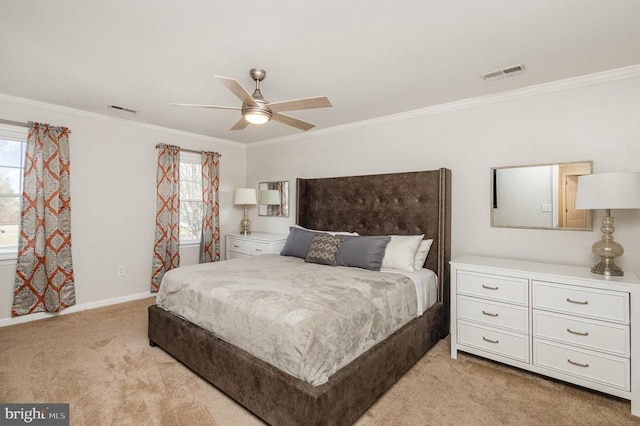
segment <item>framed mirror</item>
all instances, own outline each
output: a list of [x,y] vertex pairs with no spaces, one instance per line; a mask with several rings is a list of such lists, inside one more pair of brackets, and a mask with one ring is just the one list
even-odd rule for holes
[[273,182],[260,182],[258,189],[258,210],[259,216],[284,217],[289,217],[289,181],[275,181]]
[[575,210],[575,200],[578,176],[592,173],[592,161],[504,167],[491,168],[491,227],[498,227],[567,230],[592,230],[592,216],[590,210]]

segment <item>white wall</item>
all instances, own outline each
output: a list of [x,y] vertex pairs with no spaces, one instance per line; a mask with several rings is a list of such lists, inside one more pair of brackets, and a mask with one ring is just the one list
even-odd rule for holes
[[[340,131],[321,131],[282,141],[267,141],[250,146],[247,155],[247,186],[257,186],[258,181],[289,180],[292,184],[291,216],[287,219],[258,217],[255,209],[251,209],[253,229],[283,233],[295,222],[295,178],[300,177],[319,177],[426,170],[444,167],[452,169],[452,257],[464,254],[477,254],[591,266],[596,260],[590,250],[591,244],[600,238],[599,223],[603,212],[596,212],[594,232],[495,228],[490,227],[490,167],[594,160],[594,172],[640,171],[640,79],[637,72],[632,77],[611,82],[607,75],[597,79],[581,79],[486,99],[465,102],[446,108],[435,108],[402,120],[389,119],[360,126],[346,126]],[[627,250],[619,262],[624,269],[640,274],[640,210],[621,210],[613,212],[616,218],[616,238]],[[340,114],[340,106],[336,105],[329,113]]]
[[[0,118],[24,122],[33,121],[65,126],[70,129],[72,228],[72,248],[78,309],[149,295],[155,216],[156,143],[176,144],[188,149],[217,151],[222,154],[220,170],[220,206],[221,232],[225,234],[235,231],[243,213],[232,205],[232,193],[235,188],[244,186],[246,170],[246,146],[239,144],[153,126],[149,126],[0,95]],[[0,263],[0,326],[45,315],[36,314],[10,321],[15,262]],[[198,263],[198,248],[181,249],[181,265]],[[116,268],[119,264],[126,267],[125,277],[116,277]]]

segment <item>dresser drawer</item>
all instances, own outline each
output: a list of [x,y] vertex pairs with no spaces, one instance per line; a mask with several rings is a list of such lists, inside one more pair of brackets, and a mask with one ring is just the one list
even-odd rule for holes
[[461,345],[465,345],[477,348],[500,355],[518,360],[518,361],[529,362],[529,351],[528,336],[502,331],[492,328],[469,323],[462,321],[458,321],[457,326],[457,343]]
[[247,251],[246,253],[251,256],[265,254],[269,253],[270,248],[269,244],[254,242],[247,242]]
[[629,293],[609,291],[540,281],[533,281],[533,307],[553,311],[629,324]]
[[247,254],[247,241],[238,239],[230,238],[229,241],[229,249],[228,247],[229,252],[243,254]]
[[629,326],[625,325],[593,320],[534,310],[533,325],[534,337],[542,338],[611,354],[625,357],[629,357],[630,351],[630,343]]
[[630,390],[630,360],[626,358],[610,356],[586,350],[576,349],[555,343],[534,339],[533,361],[535,365],[594,382],[628,391]]
[[457,296],[457,306],[458,318],[460,319],[478,322],[511,330],[517,332],[524,333],[528,333],[528,311],[526,307],[513,305],[481,299],[476,299],[465,296]]
[[480,297],[522,305],[528,305],[528,280],[498,275],[477,273],[466,271],[457,271],[457,288],[458,294],[461,294]]

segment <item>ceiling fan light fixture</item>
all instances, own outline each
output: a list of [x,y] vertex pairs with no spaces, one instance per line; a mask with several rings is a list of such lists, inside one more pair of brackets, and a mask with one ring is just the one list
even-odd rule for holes
[[263,124],[267,122],[271,119],[272,114],[268,111],[258,109],[243,111],[243,116],[245,120],[252,124]]
[[328,98],[324,96],[289,100],[272,103],[265,100],[261,93],[259,83],[266,77],[266,73],[263,69],[255,68],[250,70],[250,75],[257,85],[252,95],[235,79],[216,75],[215,79],[232,92],[236,97],[242,101],[242,107],[193,104],[172,104],[178,106],[186,106],[204,108],[235,110],[241,110],[241,117],[230,130],[235,131],[244,129],[250,124],[262,125],[272,120],[307,132],[316,125],[303,121],[282,113],[283,111],[287,111],[331,107],[332,105]]

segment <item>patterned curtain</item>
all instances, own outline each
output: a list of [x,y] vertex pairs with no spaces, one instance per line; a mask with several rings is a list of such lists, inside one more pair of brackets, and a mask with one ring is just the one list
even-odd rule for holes
[[62,127],[54,127],[50,125],[30,122],[25,158],[23,195],[12,317],[38,312],[57,312],[76,303],[71,244],[71,231],[69,129]]
[[160,145],[158,152],[157,171],[156,224],[151,283],[151,292],[158,292],[165,272],[179,266],[180,261],[179,246],[179,214],[180,208],[179,185],[180,157],[180,147],[171,145]]
[[199,262],[204,263],[218,261],[220,260],[220,236],[219,213],[219,162],[220,156],[218,153],[202,151],[202,177],[203,199],[203,218]]

